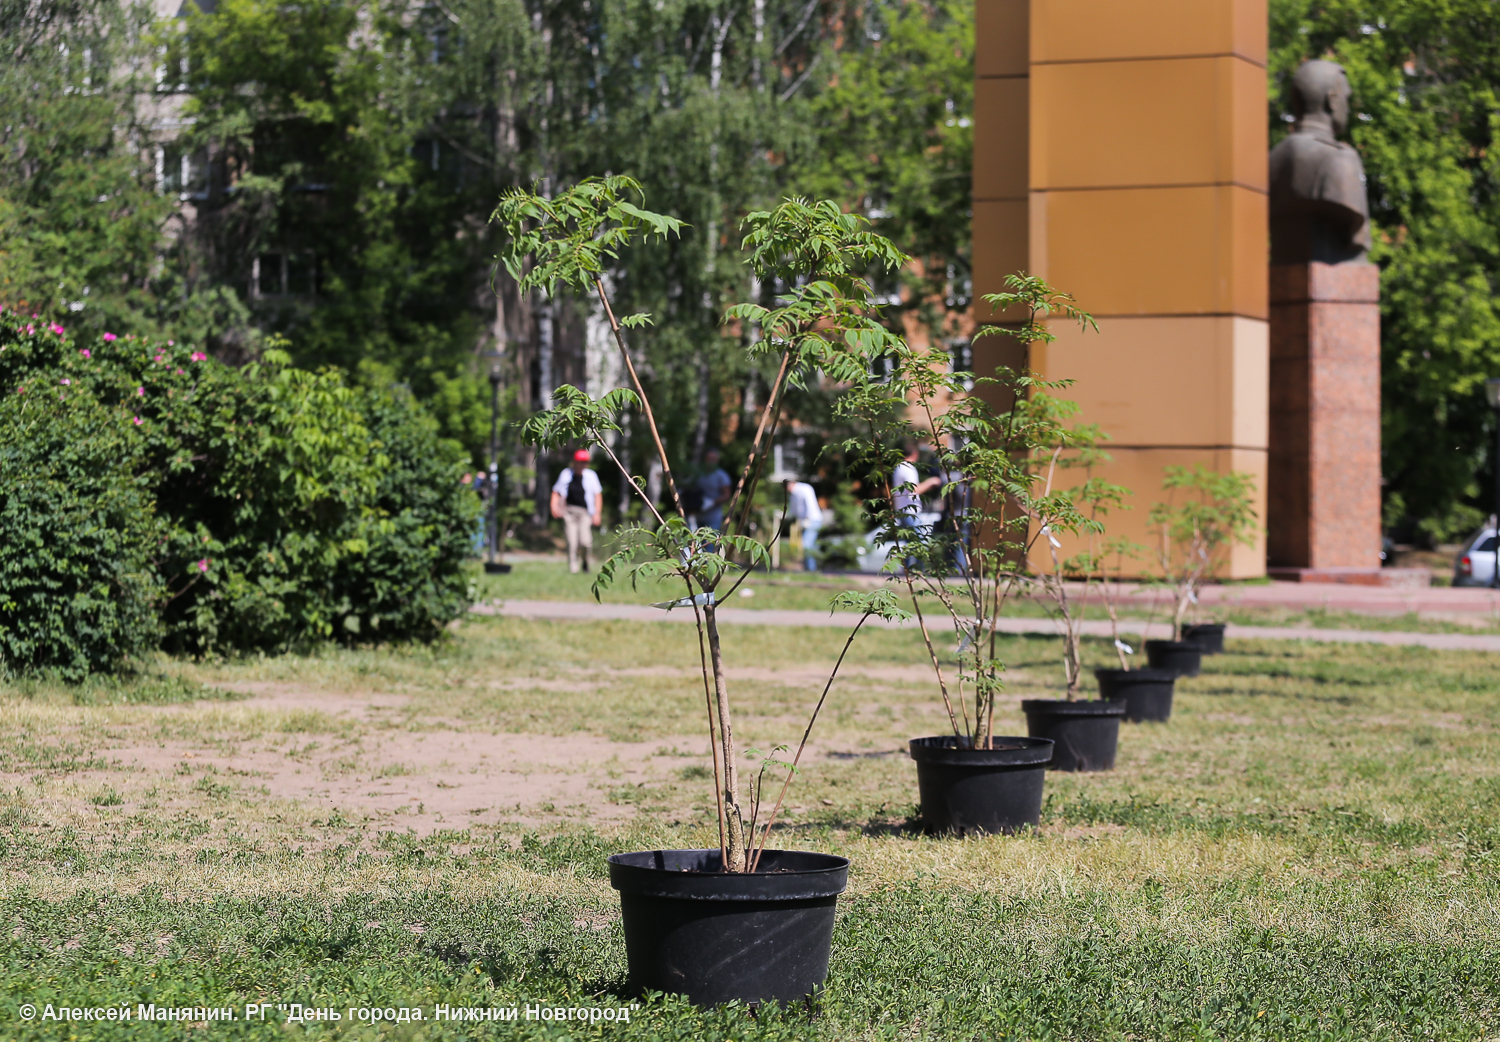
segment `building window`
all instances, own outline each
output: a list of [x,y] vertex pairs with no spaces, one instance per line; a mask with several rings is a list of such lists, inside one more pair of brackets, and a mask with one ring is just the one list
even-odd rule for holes
[[312,253],[299,252],[285,254],[285,264],[286,276],[285,281],[286,293],[293,296],[310,296],[314,293],[316,270]]
[[251,282],[254,299],[306,298],[315,295],[317,287],[317,270],[316,255],[309,251],[261,253],[253,262]]
[[424,140],[415,141],[412,147],[412,155],[417,162],[435,172],[440,169],[442,155],[439,142],[435,140]]
[[172,144],[158,147],[157,154],[158,189],[164,194],[174,194],[184,200],[190,199],[199,200],[207,198],[209,187],[209,166],[206,148],[191,149]]
[[962,374],[961,384],[964,390],[972,390],[973,384],[973,364],[972,341],[966,338],[960,338],[949,341],[950,372],[956,376]]

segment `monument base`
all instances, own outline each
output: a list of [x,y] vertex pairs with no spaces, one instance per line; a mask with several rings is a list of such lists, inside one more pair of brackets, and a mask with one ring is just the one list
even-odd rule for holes
[[1273,573],[1288,568],[1378,575],[1391,569],[1380,569],[1381,527],[1379,268],[1367,263],[1328,264],[1314,262],[1270,266],[1270,398],[1267,559]]
[[1267,574],[1272,580],[1305,583],[1337,583],[1405,589],[1427,588],[1431,585],[1432,573],[1427,568],[1340,568],[1336,567],[1322,568],[1268,567]]

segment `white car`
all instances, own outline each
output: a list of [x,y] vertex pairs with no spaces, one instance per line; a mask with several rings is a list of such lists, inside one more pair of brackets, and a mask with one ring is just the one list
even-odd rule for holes
[[[864,573],[878,574],[884,569],[890,554],[895,548],[895,544],[879,540],[879,531],[873,531],[865,534],[864,544],[857,549],[859,570]],[[922,512],[917,515],[918,528],[923,536],[929,534],[941,518],[941,514],[936,512]]]
[[1455,559],[1453,586],[1472,586],[1487,587],[1493,585],[1495,576],[1497,539],[1495,529],[1491,527],[1482,529],[1468,540]]

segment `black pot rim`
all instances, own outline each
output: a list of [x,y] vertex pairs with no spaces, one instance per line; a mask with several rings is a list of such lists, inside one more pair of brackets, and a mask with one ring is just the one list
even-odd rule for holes
[[1123,700],[1092,700],[1028,699],[1021,702],[1022,711],[1028,715],[1034,712],[1062,716],[1100,717],[1123,716],[1127,710],[1127,703]]
[[1161,683],[1174,682],[1178,675],[1175,671],[1154,668],[1148,666],[1129,670],[1101,667],[1095,668],[1094,674],[1097,679],[1106,677],[1117,683]]
[[720,852],[716,849],[634,851],[616,854],[607,858],[611,887],[624,893],[690,900],[721,901],[785,901],[835,897],[846,889],[849,859],[841,856],[807,851],[765,850],[756,873],[726,873],[719,870]]
[[1154,647],[1198,651],[1202,651],[1204,646],[1200,642],[1189,640],[1176,641],[1152,639],[1144,642],[1144,646],[1148,649]]
[[1220,622],[1214,623],[1203,623],[1187,624],[1183,626],[1184,632],[1191,630],[1196,632],[1209,631],[1224,631],[1228,623]]
[[909,741],[910,756],[917,762],[974,767],[1041,766],[1051,761],[1054,743],[1051,739],[999,735],[992,737],[992,745],[1001,744],[1000,748],[976,749],[959,747],[958,739],[951,735],[916,738]]

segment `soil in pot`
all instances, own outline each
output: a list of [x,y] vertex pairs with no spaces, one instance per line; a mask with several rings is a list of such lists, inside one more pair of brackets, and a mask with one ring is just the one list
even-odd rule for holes
[[1224,650],[1224,639],[1226,624],[1222,623],[1204,623],[1183,627],[1183,640],[1201,645],[1204,654],[1221,654]]
[[1027,718],[1030,737],[1049,739],[1054,743],[1053,756],[1049,766],[1057,770],[1087,772],[1112,770],[1115,764],[1120,722],[1127,708],[1123,701],[1038,700],[1023,700],[1021,706]]
[[1124,719],[1128,722],[1165,722],[1171,714],[1176,674],[1170,671],[1146,668],[1133,670],[1099,668],[1094,671],[1099,684],[1101,699],[1124,701],[1126,708]]
[[661,850],[617,854],[608,859],[611,885],[620,892],[630,983],[635,992],[655,990],[686,995],[695,1005],[710,1006],[737,1000],[752,1004],[793,1002],[811,997],[826,980],[837,896],[846,889],[849,861],[843,857],[803,851],[765,850],[756,873],[724,873],[718,850]]
[[916,762],[922,818],[925,829],[932,833],[1013,833],[1026,826],[1035,827],[1039,822],[1046,767],[1053,755],[1053,743],[1050,739],[1013,736],[994,736],[989,749],[972,749],[952,735],[912,739],[909,752]]
[[1194,642],[1184,641],[1148,640],[1144,642],[1150,668],[1170,671],[1179,676],[1198,676],[1201,670],[1202,646]]

